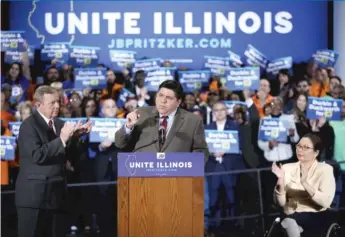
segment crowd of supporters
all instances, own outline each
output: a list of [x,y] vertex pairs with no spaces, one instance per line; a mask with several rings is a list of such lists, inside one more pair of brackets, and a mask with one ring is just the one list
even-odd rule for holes
[[[203,117],[205,129],[222,130],[235,130],[239,132],[240,154],[228,154],[218,153],[212,154],[205,168],[206,172],[216,172],[265,167],[271,167],[273,161],[284,163],[296,161],[295,146],[301,136],[311,133],[319,135],[323,142],[321,160],[340,162],[345,161],[345,101],[342,105],[341,121],[329,121],[324,118],[313,120],[308,119],[306,113],[308,96],[345,100],[344,84],[332,68],[322,68],[310,61],[306,63],[295,64],[292,71],[282,69],[275,79],[267,79],[265,72],[261,74],[260,86],[257,91],[230,91],[221,82],[221,78],[215,75],[210,78],[208,86],[192,93],[185,93],[181,108]],[[42,85],[49,85],[57,89],[61,94],[61,106],[60,117],[69,118],[91,117],[122,118],[138,107],[153,105],[155,93],[145,88],[145,71],[138,71],[132,74],[129,68],[116,73],[110,65],[99,64],[98,66],[107,68],[107,86],[100,90],[74,88],[73,67],[69,65],[60,65],[54,60],[47,65],[37,59],[34,65],[30,65],[28,58],[24,54],[21,62],[2,65],[1,92],[1,136],[12,136],[8,123],[25,120],[34,110],[33,96],[35,89]],[[221,225],[220,216],[232,216],[259,213],[257,176],[252,173],[208,176],[209,216],[209,229],[216,229]],[[116,209],[116,203],[112,197],[116,194],[116,189],[105,186],[85,187],[71,189],[70,202],[70,226],[88,231],[108,230],[116,226],[110,223],[117,215],[109,208],[112,204]],[[84,148],[82,153],[69,158],[66,165],[69,175],[69,183],[94,182],[116,180],[116,155],[119,151],[112,142],[91,143],[85,136],[83,142]],[[262,141],[258,139],[260,120],[265,117],[280,118],[293,115],[294,125],[288,132],[289,137],[288,142]],[[18,155],[14,161],[1,161],[1,183],[3,189],[13,189],[20,166]],[[265,211],[274,211],[272,191],[276,181],[271,172],[265,172],[261,178]],[[119,106],[118,100],[122,87],[128,90],[134,95],[127,97],[125,102]],[[223,101],[242,101],[245,106],[236,106],[230,110]],[[340,174],[345,171],[345,163],[336,167],[336,173]],[[174,66],[169,62],[163,62],[162,67]],[[190,70],[187,68],[179,68],[176,70]],[[7,199],[3,199],[3,205],[6,205]],[[233,225],[242,225],[238,221]],[[178,80],[177,72],[174,80]]]

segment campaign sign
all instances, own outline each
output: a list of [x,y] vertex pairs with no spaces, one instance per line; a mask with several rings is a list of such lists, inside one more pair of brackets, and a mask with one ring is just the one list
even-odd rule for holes
[[260,122],[259,133],[259,137],[258,139],[262,141],[270,141],[274,140],[278,142],[283,142],[283,143],[287,141],[288,131],[289,125],[287,120],[282,120],[278,118],[262,118]]
[[114,142],[115,138],[115,134],[117,130],[121,128],[126,122],[126,119],[108,118],[89,118],[92,122],[92,127],[90,133],[90,142],[102,142],[106,140],[113,142]]
[[79,121],[83,124],[85,124],[87,120],[88,119],[84,117],[74,118],[64,118],[60,117],[60,119],[67,123],[72,123],[76,125]]
[[308,97],[307,114],[307,118],[313,120],[319,119],[319,118],[323,117],[327,119],[328,120],[341,120],[341,113],[343,100],[339,99],[320,98],[314,97]]
[[227,70],[231,69],[230,68],[230,60],[229,58],[210,56],[204,56],[205,61],[204,66],[205,69],[210,70],[213,74],[220,75],[225,75]]
[[227,131],[207,130],[205,130],[205,134],[206,142],[208,145],[209,150],[211,153],[215,153],[219,152],[224,153],[238,154],[240,153],[239,144],[239,140],[238,131],[230,131],[232,130]]
[[107,81],[106,76],[106,68],[75,68],[74,71],[74,79],[75,77],[74,84],[74,88],[85,89],[83,88],[101,89],[106,88]]
[[244,53],[245,57],[245,64],[248,66],[256,67],[260,67],[262,69],[266,69],[268,61],[269,61],[267,57],[257,49],[253,46],[250,44],[249,43]]
[[79,46],[70,46],[69,61],[68,65],[69,64],[76,67],[96,67],[98,63],[99,56],[99,52],[100,48],[99,47]]
[[227,109],[227,111],[228,115],[233,116],[234,109],[237,107],[243,107],[247,108],[247,104],[245,102],[239,101],[235,101],[227,100],[222,102],[226,105]]
[[118,153],[118,177],[204,177],[204,153],[183,152],[163,153],[156,153],[141,152],[137,153]]
[[226,88],[232,91],[241,91],[245,89],[256,90],[259,88],[260,84],[260,71],[259,67],[246,67],[242,68],[229,68],[231,69],[227,72],[226,81]]
[[15,151],[16,137],[1,136],[0,138],[1,142],[0,151],[1,160],[14,160],[15,158]]
[[229,50],[228,52],[230,61],[231,62],[231,66],[234,67],[241,67],[239,66],[243,65],[243,63],[240,55],[237,54]]
[[266,71],[268,74],[272,79],[276,77],[280,70],[284,69],[288,69],[288,70],[292,69],[293,61],[292,57],[283,57],[285,58],[280,58],[273,60],[268,63]]
[[13,136],[18,137],[19,133],[19,130],[22,122],[9,122],[8,125],[11,132]]
[[59,63],[64,64],[68,62],[69,56],[69,43],[67,42],[51,42],[53,43],[48,43],[42,44],[41,49],[41,60],[50,62],[54,59]]
[[174,80],[174,77],[176,68],[175,68],[162,67],[151,71],[146,71],[145,84],[145,86],[149,92],[154,92],[158,91],[159,85],[163,82],[167,80]]
[[321,67],[334,67],[336,63],[339,56],[340,55],[336,52],[332,50],[325,49],[323,50],[319,50],[314,53],[312,57],[315,63]]
[[164,61],[160,58],[152,58],[154,59],[149,59],[139,60],[135,61],[132,65],[132,72],[134,75],[137,71],[141,70],[146,71],[150,71],[155,70],[160,68],[161,62]]
[[[25,51],[20,51],[16,49],[10,49],[4,52],[4,62],[10,64],[16,62],[23,63],[23,59]],[[35,47],[33,46],[28,46],[27,51],[30,64],[30,65],[34,64],[34,59]]]
[[203,87],[208,85],[211,74],[210,71],[203,70],[201,71],[179,71],[178,76],[179,74],[179,81],[181,84],[184,90],[184,92],[190,92],[194,93],[194,92],[199,90]]
[[112,63],[112,68],[116,71],[121,71],[124,69],[130,68],[135,61],[135,58],[136,52],[132,51],[118,50],[109,50],[110,60],[113,64]]
[[4,52],[8,51],[9,50],[13,51],[24,52],[25,51],[23,34],[26,33],[23,31],[1,31],[1,51]]

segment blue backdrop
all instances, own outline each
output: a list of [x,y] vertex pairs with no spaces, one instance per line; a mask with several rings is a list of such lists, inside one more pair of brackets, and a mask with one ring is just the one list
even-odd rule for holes
[[[187,65],[197,69],[202,67],[204,55],[228,57],[228,49],[242,56],[247,45],[251,44],[271,60],[281,57],[292,56],[295,61],[307,60],[318,49],[327,48],[327,2],[200,2],[95,2],[68,1],[64,2],[11,2],[11,30],[24,30],[29,43],[37,46],[45,42],[64,42],[69,41],[76,45],[101,47],[100,62],[110,65],[109,49],[116,49],[137,51],[137,58],[146,57],[168,59],[184,59]],[[80,28],[75,28],[75,22]]]

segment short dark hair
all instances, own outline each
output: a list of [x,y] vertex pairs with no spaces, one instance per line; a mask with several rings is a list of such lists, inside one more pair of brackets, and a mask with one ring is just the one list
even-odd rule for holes
[[305,135],[301,138],[307,138],[312,142],[313,146],[313,150],[315,151],[319,151],[319,153],[321,153],[323,146],[322,147],[322,142],[319,136],[316,135],[312,133],[309,133]]
[[183,99],[184,95],[184,93],[182,85],[178,82],[174,80],[167,80],[163,82],[162,82],[159,87],[159,91],[162,87],[163,88],[169,89],[173,91],[175,95],[178,100]]

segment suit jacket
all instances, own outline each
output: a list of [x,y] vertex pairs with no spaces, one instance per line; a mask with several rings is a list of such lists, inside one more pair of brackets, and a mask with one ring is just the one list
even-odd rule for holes
[[285,185],[284,192],[280,193],[276,188],[274,194],[275,199],[278,204],[283,207],[286,214],[291,214],[295,212],[316,212],[325,210],[330,207],[331,204],[335,195],[336,185],[333,171],[333,167],[325,163],[322,163],[315,161],[310,168],[307,176],[306,181],[315,191],[314,195],[310,197],[310,196],[302,185],[300,175],[300,162],[289,163],[282,166],[282,167],[285,172]]
[[[182,109],[178,108],[172,125],[169,131],[164,145],[161,152],[203,152],[205,155],[205,163],[208,158],[208,148],[205,139],[205,133],[202,118],[195,115]],[[137,123],[130,134],[126,135],[125,130],[125,126],[121,127],[115,134],[115,144],[118,148],[128,152],[159,152],[158,130],[159,124],[159,114],[156,108],[151,106],[138,109],[140,117]]]
[[32,116],[26,119],[21,125],[19,133],[18,140],[20,163],[20,171],[16,183],[16,194],[15,201],[17,207],[25,207],[45,209],[62,209],[65,202],[67,186],[66,175],[66,154],[73,151],[73,146],[70,139],[65,148],[59,136],[64,123],[63,121],[57,118],[54,121],[56,134],[49,129],[48,125],[39,113],[35,111]]

